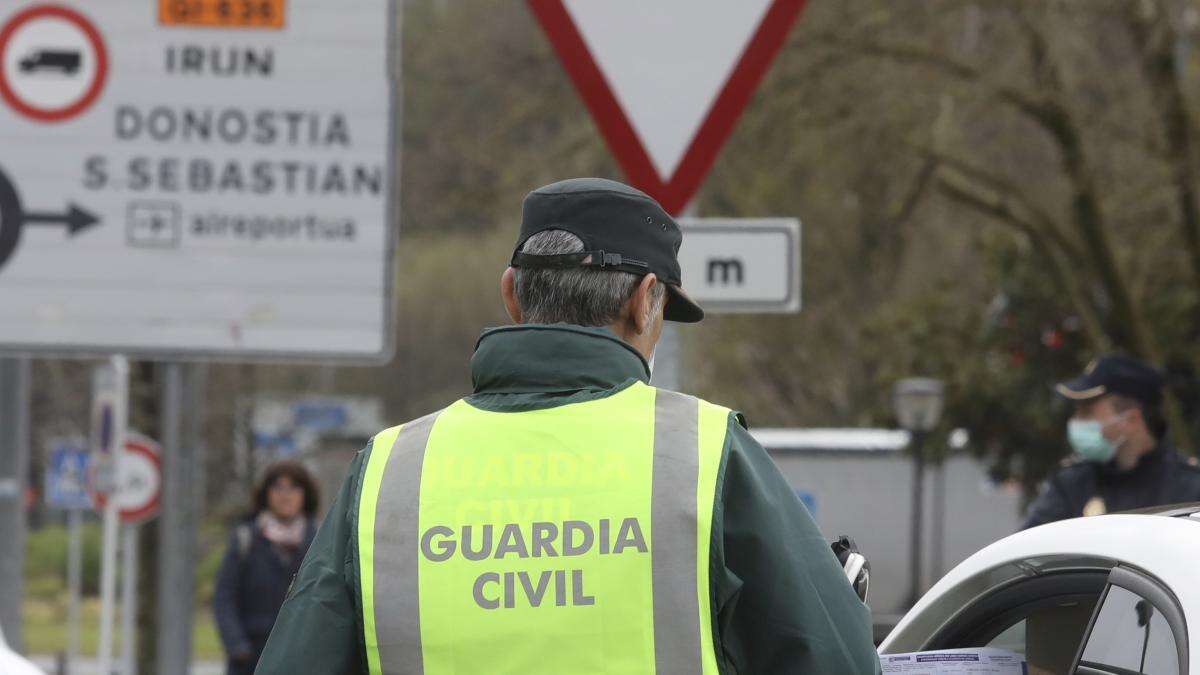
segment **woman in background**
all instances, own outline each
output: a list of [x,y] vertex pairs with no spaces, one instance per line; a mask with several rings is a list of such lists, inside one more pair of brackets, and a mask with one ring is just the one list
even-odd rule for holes
[[218,630],[228,657],[228,675],[252,675],[290,585],[316,532],[315,520],[319,499],[318,490],[312,475],[298,462],[284,459],[268,467],[253,494],[251,513],[234,528],[218,573],[213,604]]

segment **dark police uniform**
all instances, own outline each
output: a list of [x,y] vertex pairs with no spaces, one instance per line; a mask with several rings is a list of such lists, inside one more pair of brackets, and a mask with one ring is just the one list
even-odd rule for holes
[[1128,471],[1119,471],[1114,463],[1101,464],[1075,459],[1051,478],[1028,512],[1025,528],[1069,518],[1115,512],[1183,502],[1200,501],[1200,469],[1193,459],[1185,459],[1170,446],[1169,442],[1163,441],[1151,452],[1143,456],[1135,467]]
[[[1029,510],[1024,529],[1064,519],[1185,502],[1200,501],[1200,467],[1193,458],[1185,458],[1173,448],[1168,440],[1160,438],[1158,445],[1150,452],[1142,456],[1134,468],[1122,471],[1113,461],[1102,464],[1076,458],[1068,461],[1065,466],[1050,478]],[[1147,407],[1157,406],[1161,400],[1163,376],[1156,370],[1127,356],[1105,356],[1093,362],[1081,377],[1058,385],[1056,390],[1066,398],[1077,401],[1088,400],[1107,394],[1117,394],[1140,401]]]

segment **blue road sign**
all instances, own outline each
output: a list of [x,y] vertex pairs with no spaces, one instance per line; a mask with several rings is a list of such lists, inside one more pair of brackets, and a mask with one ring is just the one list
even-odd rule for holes
[[88,473],[90,454],[85,448],[68,445],[56,445],[51,452],[45,476],[45,500],[48,507],[64,509],[92,509],[93,503],[88,488]]
[[809,512],[812,517],[816,519],[817,511],[817,501],[815,495],[808,491],[799,489],[794,490],[797,495]]
[[344,401],[317,399],[306,399],[292,404],[291,408],[296,426],[312,429],[318,431],[330,431],[344,427],[347,423],[349,416],[348,407]]

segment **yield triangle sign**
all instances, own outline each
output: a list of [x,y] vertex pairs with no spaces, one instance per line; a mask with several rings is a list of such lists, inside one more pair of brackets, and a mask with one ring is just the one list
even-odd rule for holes
[[669,213],[678,214],[693,196],[807,0],[527,0],[631,183],[655,197]]

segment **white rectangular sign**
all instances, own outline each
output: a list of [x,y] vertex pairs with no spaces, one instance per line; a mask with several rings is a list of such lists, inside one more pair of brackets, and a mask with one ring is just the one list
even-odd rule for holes
[[37,0],[0,4],[0,349],[68,353],[124,352],[152,357],[310,358],[324,360],[378,360],[390,353],[393,220],[392,0],[142,0]]
[[684,289],[709,313],[798,312],[801,306],[800,283],[800,222],[796,219],[782,218],[754,219],[684,218],[679,221],[684,236],[679,255]]

